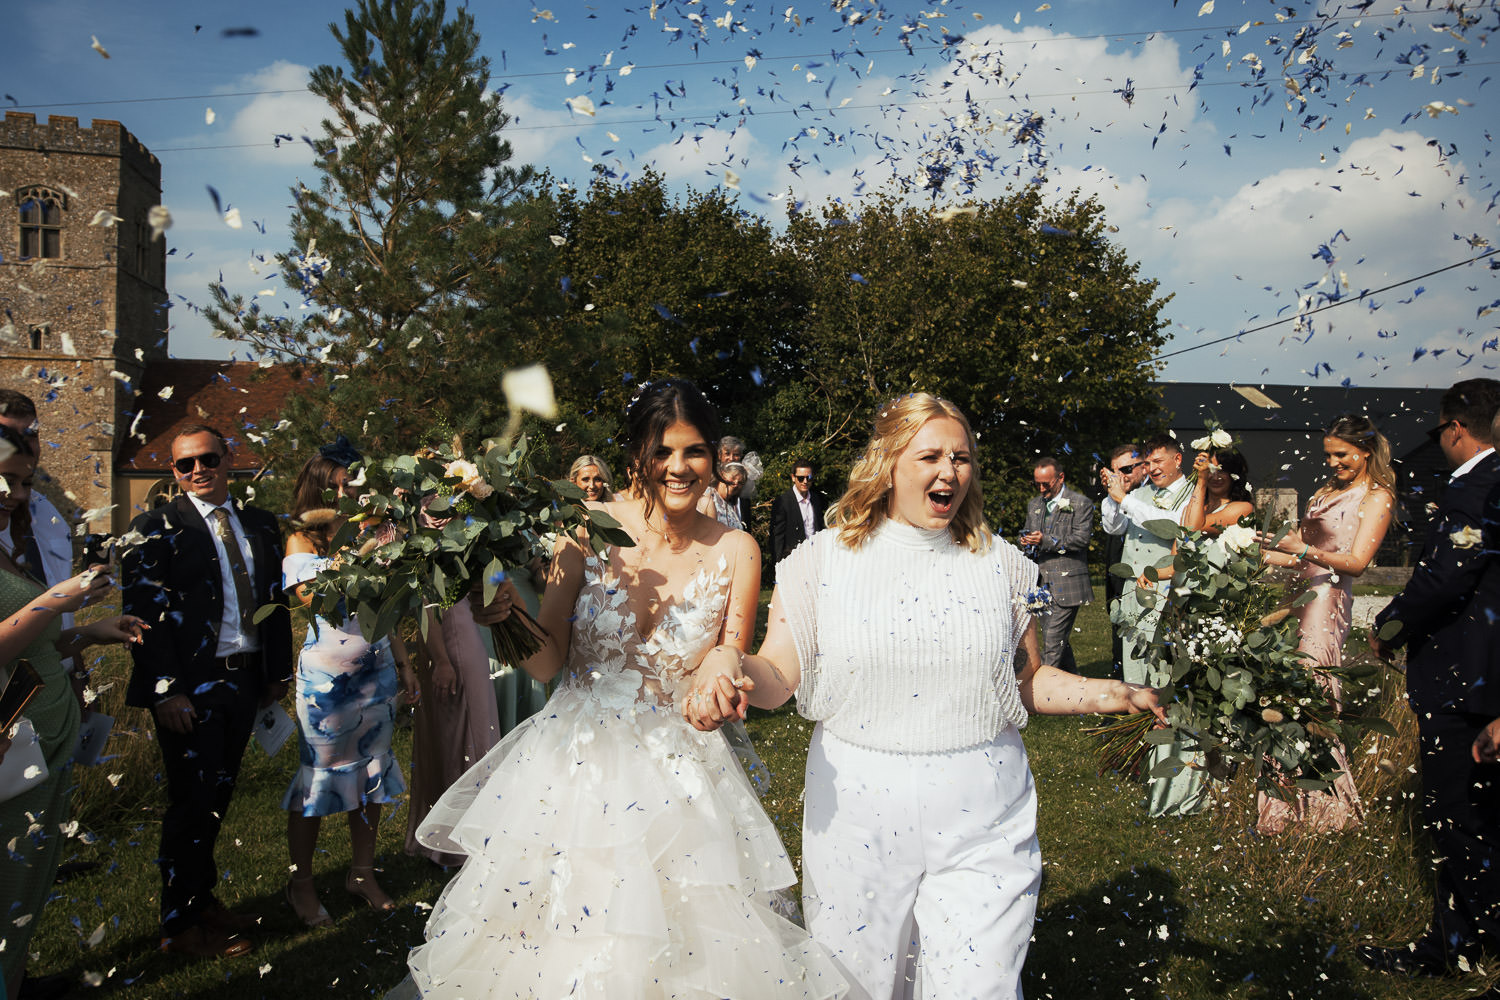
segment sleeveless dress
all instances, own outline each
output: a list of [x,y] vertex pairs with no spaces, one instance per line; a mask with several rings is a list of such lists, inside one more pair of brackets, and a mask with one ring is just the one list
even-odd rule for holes
[[[1351,628],[1353,576],[1337,573],[1308,561],[1299,570],[1300,583],[1314,594],[1313,600],[1294,611],[1299,620],[1299,649],[1317,667],[1336,667],[1342,664],[1342,652]],[[1362,804],[1348,768],[1346,750],[1342,746],[1333,752],[1341,771],[1331,790],[1302,792],[1290,803],[1260,793],[1258,828],[1262,833],[1279,833],[1290,824],[1301,824],[1308,830],[1335,831],[1360,824],[1363,816]],[[1346,554],[1351,552],[1360,526],[1359,507],[1369,491],[1367,486],[1327,494],[1311,499],[1300,530],[1303,542],[1319,550]],[[1318,681],[1331,691],[1336,702],[1341,696],[1339,679],[1319,673]]]
[[[55,644],[61,632],[57,619],[20,654],[31,662],[44,684],[23,711],[37,733],[49,773],[48,778],[0,805],[0,898],[5,901],[0,913],[0,979],[12,986],[20,980],[40,910],[50,894],[66,840],[59,827],[67,820],[72,786],[70,767],[81,718],[77,700]],[[0,620],[11,617],[43,592],[39,585],[13,573],[0,570]],[[11,663],[4,664],[0,681],[8,680]]]
[[475,622],[468,600],[461,600],[439,614],[439,628],[457,679],[457,689],[451,697],[436,692],[432,667],[418,673],[422,696],[416,704],[405,851],[409,855],[423,855],[441,866],[455,866],[464,858],[425,848],[417,842],[416,834],[432,806],[447,788],[494,746],[502,736],[499,708],[491,678],[491,658],[480,627]]
[[440,896],[426,928],[426,942],[409,953],[410,979],[390,995],[464,999],[593,997],[620,1000],[717,997],[814,1000],[842,996],[846,984],[804,930],[779,915],[777,893],[795,883],[795,875],[775,830],[723,734],[697,732],[680,715],[693,667],[719,637],[731,578],[726,561],[701,569],[649,638],[641,639],[626,596],[604,563],[590,553],[575,610],[569,654],[562,679],[543,711],[524,722],[442,796],[417,836],[421,844],[468,858]]
[[[308,631],[299,659],[295,683],[295,705],[299,736],[300,765],[283,799],[282,807],[310,817],[334,815],[359,809],[370,803],[388,803],[407,790],[391,747],[399,682],[388,640],[382,637],[372,644],[365,641],[355,618],[349,615],[337,626],[317,616]],[[311,553],[292,553],[282,560],[285,588],[313,579],[329,560]]]

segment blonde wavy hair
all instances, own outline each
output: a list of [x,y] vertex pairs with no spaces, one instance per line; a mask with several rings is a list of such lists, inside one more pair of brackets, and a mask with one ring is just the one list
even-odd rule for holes
[[888,501],[895,462],[919,431],[932,418],[952,418],[964,429],[972,459],[972,475],[966,496],[948,526],[954,540],[978,555],[988,551],[994,538],[983,514],[983,497],[977,444],[969,422],[955,403],[924,393],[915,393],[893,400],[877,409],[871,439],[852,470],[847,491],[827,511],[825,523],[838,529],[839,541],[852,550],[858,549],[889,515]]
[[[1367,472],[1372,483],[1394,496],[1396,479],[1392,464],[1390,446],[1388,440],[1367,416],[1353,414],[1344,414],[1337,418],[1324,432],[1325,437],[1332,437],[1352,446],[1365,454],[1367,463]],[[1314,495],[1321,496],[1335,489],[1338,481],[1331,477]]]

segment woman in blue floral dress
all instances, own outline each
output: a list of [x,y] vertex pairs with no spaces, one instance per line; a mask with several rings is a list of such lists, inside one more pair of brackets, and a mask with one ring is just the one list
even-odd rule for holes
[[[390,746],[398,694],[415,701],[417,686],[406,652],[395,636],[367,643],[351,614],[336,624],[316,616],[307,634],[296,673],[296,715],[300,740],[300,765],[282,803],[289,810],[288,838],[293,870],[285,892],[289,905],[304,923],[315,928],[331,921],[313,885],[312,860],[322,817],[348,814],[352,860],[345,882],[346,890],[382,912],[394,909],[394,903],[374,879],[374,856],[381,806],[406,792],[405,782]],[[360,457],[342,438],[305,463],[294,485],[293,533],[287,541],[283,569],[286,588],[305,602],[311,598],[304,585],[329,563],[329,542],[342,521],[324,498],[328,491],[346,492],[349,466]]]

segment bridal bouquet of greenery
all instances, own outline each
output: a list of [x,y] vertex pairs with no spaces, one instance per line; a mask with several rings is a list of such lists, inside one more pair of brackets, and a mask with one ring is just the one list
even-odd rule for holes
[[[1278,608],[1278,590],[1263,579],[1267,570],[1252,530],[1244,524],[1227,527],[1217,539],[1161,519],[1143,525],[1163,540],[1176,541],[1172,575],[1138,594],[1141,603],[1160,612],[1160,622],[1146,651],[1151,677],[1166,679],[1160,695],[1170,726],[1154,730],[1151,715],[1119,717],[1091,731],[1101,737],[1100,770],[1137,771],[1150,746],[1175,742],[1204,754],[1204,766],[1213,780],[1226,783],[1241,765],[1249,767],[1259,789],[1288,800],[1299,790],[1328,789],[1339,770],[1333,751],[1356,743],[1363,730],[1389,731],[1388,723],[1341,709],[1318,677],[1319,672],[1343,680],[1345,700],[1357,702],[1376,671],[1369,666],[1315,667],[1298,649],[1295,607],[1313,598],[1310,592]],[[1174,757],[1158,762],[1151,776],[1170,776],[1185,763]],[[1128,566],[1111,567],[1115,575],[1129,575]],[[1154,581],[1157,571],[1149,568],[1145,575]]]
[[[330,543],[336,559],[312,581],[312,611],[332,621],[353,612],[366,639],[390,633],[401,619],[415,615],[426,637],[427,609],[445,609],[477,590],[488,603],[509,573],[531,573],[535,559],[545,558],[547,536],[583,531],[597,552],[610,545],[633,544],[614,519],[584,505],[582,492],[570,482],[549,480],[536,474],[527,461],[528,443],[524,436],[510,448],[490,441],[475,455],[467,457],[459,438],[444,446],[355,466],[351,483],[357,494],[340,500],[340,513],[348,518]],[[516,605],[510,618],[494,629],[498,655],[507,662],[519,663],[540,648],[540,629],[524,609]]]
[[[358,464],[351,468],[353,495],[340,499],[339,512],[347,519],[331,541],[332,563],[311,582],[311,610],[331,621],[354,613],[367,640],[391,633],[402,618],[415,615],[425,639],[429,609],[445,609],[477,592],[487,604],[510,573],[531,574],[535,561],[549,558],[552,538],[567,533],[583,533],[596,551],[634,543],[614,519],[585,505],[582,491],[570,482],[547,480],[529,465],[527,438],[514,439],[524,410],[549,417],[555,414],[550,378],[538,365],[506,372],[502,385],[511,409],[511,421],[500,439],[486,441],[474,455],[467,455],[460,439],[412,453]],[[541,647],[542,630],[519,604],[507,620],[492,628],[498,657],[517,665]]]

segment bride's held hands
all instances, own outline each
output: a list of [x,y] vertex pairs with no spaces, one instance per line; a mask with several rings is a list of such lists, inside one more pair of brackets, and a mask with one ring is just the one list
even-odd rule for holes
[[732,646],[721,645],[709,650],[694,671],[694,684],[684,703],[683,713],[688,722],[700,731],[713,731],[732,719],[743,720],[749,708],[749,694],[755,687],[753,679],[742,674],[743,652]]

